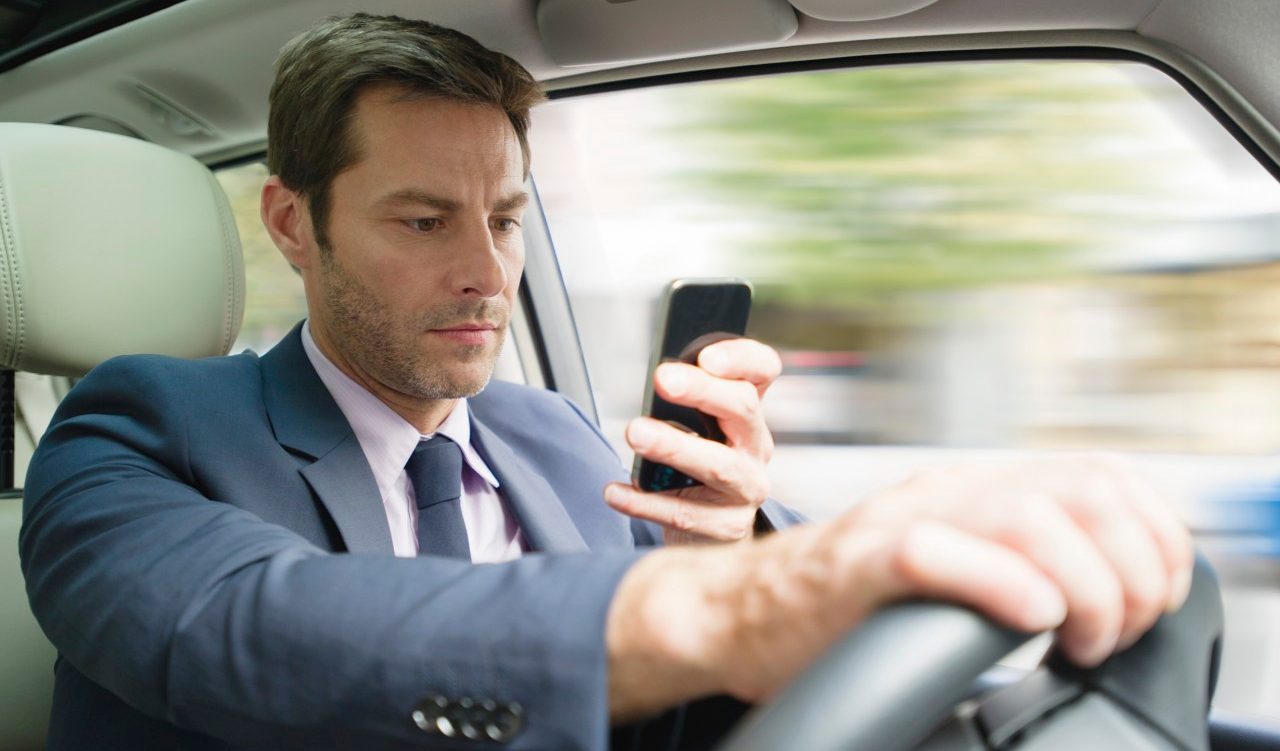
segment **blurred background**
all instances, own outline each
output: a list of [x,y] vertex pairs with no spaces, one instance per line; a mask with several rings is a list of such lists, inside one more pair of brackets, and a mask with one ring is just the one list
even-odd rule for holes
[[[533,173],[568,288],[605,432],[630,466],[621,428],[639,412],[659,296],[673,277],[737,276],[751,279],[757,292],[749,333],[781,350],[786,369],[764,402],[778,446],[772,467],[773,495],[816,518],[826,518],[924,466],[1037,452],[1105,449],[1127,454],[1173,495],[1227,584],[1228,631],[1216,707],[1280,722],[1280,265],[1280,185],[1179,85],[1151,67],[1121,62],[996,62],[937,64],[800,73],[654,88],[554,101],[534,111]],[[250,289],[242,345],[264,351],[301,316],[301,286],[260,229],[255,202],[266,170],[254,163],[219,174],[241,217]]]

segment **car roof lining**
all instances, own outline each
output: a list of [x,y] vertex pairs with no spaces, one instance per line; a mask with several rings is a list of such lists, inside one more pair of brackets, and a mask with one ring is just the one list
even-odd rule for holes
[[0,72],[22,63],[182,1],[181,0],[27,0],[23,2],[0,3],[0,9],[7,10],[8,14],[0,19]]
[[[867,59],[887,55],[1054,48],[1105,48],[1140,54],[1183,75],[1222,110],[1273,163],[1280,159],[1280,85],[1267,85],[1280,69],[1280,49],[1266,32],[1280,27],[1280,3],[1257,3],[1250,0],[1050,0],[945,0],[896,18],[865,22],[823,21],[799,14],[799,28],[792,38],[770,49],[696,54],[670,61],[563,68],[551,61],[539,38],[534,0],[432,0],[430,19],[462,30],[520,60],[553,91],[726,66],[758,65],[842,57]],[[88,114],[117,122],[154,141],[213,163],[261,152],[265,136],[266,100],[276,52],[285,41],[322,17],[357,10],[421,17],[423,5],[415,0],[293,0],[265,5],[255,0],[188,0],[50,53],[0,75],[0,120],[56,122]],[[212,126],[213,132],[181,136],[166,128],[153,102],[138,93],[144,89],[168,98],[178,110],[193,113]]]

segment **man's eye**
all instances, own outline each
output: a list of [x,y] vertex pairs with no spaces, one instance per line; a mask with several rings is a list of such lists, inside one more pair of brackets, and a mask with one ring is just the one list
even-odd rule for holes
[[405,223],[409,228],[419,232],[429,232],[439,228],[441,221],[437,218],[416,218],[414,219],[405,220]]
[[503,232],[515,231],[519,226],[519,221],[513,218],[498,218],[494,220],[494,226],[496,230]]

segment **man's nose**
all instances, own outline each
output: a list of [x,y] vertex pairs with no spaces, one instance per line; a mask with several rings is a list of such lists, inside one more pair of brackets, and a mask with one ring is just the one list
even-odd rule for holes
[[464,235],[462,244],[452,261],[452,287],[457,295],[486,298],[496,296],[504,290],[508,281],[502,251],[495,242],[493,232],[485,225],[470,228]]

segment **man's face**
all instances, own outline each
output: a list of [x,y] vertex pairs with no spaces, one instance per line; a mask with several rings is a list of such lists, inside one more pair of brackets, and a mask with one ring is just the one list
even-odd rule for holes
[[527,198],[523,188],[523,157],[517,138],[506,116],[498,108],[430,98],[399,100],[400,89],[381,87],[363,92],[358,99],[351,131],[359,161],[334,179],[331,186],[327,249],[321,247],[318,268],[307,277],[313,330],[317,328],[358,380],[418,399],[450,399],[474,395],[487,384],[503,341],[524,260],[520,223]]

